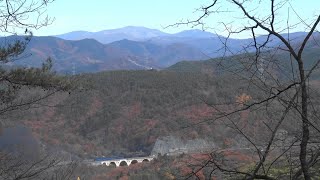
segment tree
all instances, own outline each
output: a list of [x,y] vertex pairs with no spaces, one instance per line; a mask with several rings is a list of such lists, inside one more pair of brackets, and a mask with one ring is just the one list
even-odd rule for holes
[[[0,110],[1,124],[0,128],[3,128],[3,115],[10,112],[25,109],[31,108],[35,105],[39,106],[43,100],[60,91],[70,90],[70,82],[64,77],[58,76],[51,71],[52,65],[52,61],[49,57],[43,64],[41,68],[37,68],[15,67],[7,66],[8,63],[11,63],[24,57],[23,53],[32,37],[32,30],[37,29],[50,24],[54,20],[45,15],[45,11],[48,4],[52,3],[55,0],[0,0],[0,30],[3,36],[7,36],[1,38],[0,55]],[[69,179],[74,168],[74,163],[69,166],[65,165],[63,169],[60,160],[52,156],[45,155],[30,159],[25,159],[20,152],[25,147],[16,147],[19,151],[8,151],[4,149],[0,149],[0,179]],[[66,176],[60,177],[63,173]]]
[[[214,104],[209,104],[222,113],[212,120],[227,119],[235,131],[243,136],[255,150],[258,159],[253,167],[245,171],[223,165],[217,162],[217,153],[213,153],[214,158],[210,159],[206,165],[210,164],[214,166],[214,170],[219,170],[225,173],[241,175],[242,179],[277,179],[270,172],[271,167],[285,159],[289,151],[297,151],[298,157],[294,156],[287,160],[294,161],[299,158],[297,167],[290,164],[290,172],[286,178],[299,179],[303,174],[303,178],[309,180],[317,175],[313,169],[319,166],[318,162],[320,153],[319,144],[315,141],[319,136],[318,118],[319,100],[318,92],[311,82],[313,73],[317,72],[320,59],[313,59],[305,53],[307,47],[319,47],[319,34],[317,30],[320,20],[320,14],[318,14],[309,22],[302,19],[289,0],[278,1],[274,0],[265,1],[233,0],[224,2],[215,0],[210,4],[200,8],[201,14],[197,19],[174,24],[175,25],[189,25],[196,26],[200,25],[205,28],[205,19],[218,14],[225,14],[235,17],[234,21],[228,22],[223,21],[219,23],[228,33],[227,38],[219,38],[224,45],[223,49],[226,55],[234,55],[230,57],[225,57],[219,64],[224,68],[232,71],[234,75],[248,80],[250,88],[254,88],[261,95],[252,98],[247,102],[242,103],[241,106],[235,105],[232,111],[224,112]],[[236,121],[235,114],[244,111],[258,111],[265,114],[264,118],[270,121],[263,121],[266,138],[264,143],[255,140],[251,132]],[[292,141],[284,146],[283,150],[274,157],[271,153],[275,147],[277,135],[282,127],[297,123],[298,127],[292,127],[295,132]],[[230,37],[250,32],[253,41],[243,46],[241,52],[234,52],[228,48]],[[291,37],[290,32],[298,26],[302,26],[307,32],[303,37]],[[228,66],[232,60],[237,61],[237,69]],[[280,12],[288,6],[287,16],[280,15]],[[294,16],[300,21],[291,23],[290,18]],[[270,112],[278,115],[271,118]],[[259,38],[257,34],[264,34],[265,36]],[[294,148],[298,142],[299,149]],[[273,43],[277,40],[281,43]],[[223,60],[228,61],[225,65]],[[294,11],[294,15],[289,14]],[[281,110],[279,114],[276,110]]]
[[[48,4],[53,2],[53,0],[47,0],[27,1],[23,0],[13,1],[5,0],[7,1],[0,1],[1,14],[0,19],[2,23],[0,27],[0,30],[6,35],[14,34],[14,36],[8,36],[4,39],[1,47],[0,48],[0,61],[1,65],[0,70],[0,80],[1,86],[0,93],[1,97],[0,102],[0,114],[10,111],[18,109],[23,107],[27,107],[44,99],[58,91],[66,90],[70,84],[61,77],[56,76],[51,70],[52,66],[52,60],[49,58],[44,62],[41,68],[30,68],[22,67],[12,68],[5,65],[8,63],[13,62],[26,56],[22,54],[32,37],[32,32],[28,29],[37,29],[49,25],[53,20],[47,16],[44,17],[45,9]],[[42,93],[42,95],[37,97],[27,98],[29,96],[22,97],[18,95],[30,88],[40,88],[46,90],[46,93]],[[24,34],[24,36],[16,36],[19,34]]]
[[64,180],[68,180],[72,178],[74,171],[76,167],[76,163],[72,162],[68,164],[63,164],[63,161],[56,156],[48,155],[35,159],[26,159],[26,157],[10,153],[0,152],[0,179],[11,180],[34,179],[41,179]]

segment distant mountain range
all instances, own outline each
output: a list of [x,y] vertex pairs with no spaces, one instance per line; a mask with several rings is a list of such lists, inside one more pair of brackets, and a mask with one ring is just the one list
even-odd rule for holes
[[[150,29],[143,27],[128,26],[123,28],[95,32],[77,31],[55,36],[47,37],[33,37],[28,47],[23,55],[23,59],[19,60],[16,64],[27,66],[39,66],[49,55],[54,61],[54,67],[56,71],[64,73],[70,73],[75,69],[76,73],[87,72],[95,72],[107,70],[132,69],[158,69],[165,68],[181,61],[189,61],[202,60],[239,53],[246,46],[252,43],[252,39],[228,39],[228,52],[223,49],[226,38],[212,33],[199,30],[188,30],[173,34],[165,33],[155,29]],[[299,41],[306,33],[302,32],[300,33],[293,33],[289,36]],[[275,37],[268,46],[277,46],[281,43]],[[263,42],[266,36],[261,36],[257,38],[257,42]]]
[[202,60],[207,58],[201,51],[185,44],[177,43],[164,46],[148,42],[142,42],[127,40],[127,39],[114,42],[107,44],[102,44],[93,39],[87,39],[74,41],[61,39],[54,37],[33,37],[21,59],[15,62],[15,64],[26,66],[40,66],[47,57],[51,57],[54,61],[54,69],[59,72],[71,73],[74,67],[76,72],[76,73],[87,72],[95,72],[107,70],[134,69],[149,69],[153,68],[158,69],[170,66],[171,65],[182,60]]
[[106,44],[116,41],[127,39],[135,41],[141,41],[146,40],[150,38],[161,36],[166,36],[167,34],[158,30],[145,28],[143,27],[137,27],[129,26],[124,28],[107,30],[97,32],[77,31],[55,36],[57,37],[68,40],[79,40],[87,38],[91,39],[95,39],[101,43]]
[[126,39],[134,41],[143,41],[159,37],[168,37],[191,38],[210,38],[217,37],[217,35],[212,33],[199,30],[188,30],[173,34],[166,33],[159,30],[142,27],[134,26],[129,26],[117,29],[105,30],[97,32],[77,31],[72,32],[60,35],[55,36],[67,40],[79,40],[87,38],[90,39],[94,39],[100,42],[100,43],[107,44],[112,42],[121,40]]

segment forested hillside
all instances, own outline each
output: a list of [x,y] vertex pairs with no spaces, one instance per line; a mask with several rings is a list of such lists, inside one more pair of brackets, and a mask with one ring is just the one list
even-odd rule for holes
[[[35,136],[48,151],[66,153],[77,159],[84,159],[105,156],[116,156],[124,157],[149,155],[158,138],[170,136],[188,140],[203,139],[214,143],[216,149],[243,149],[249,146],[248,142],[231,127],[229,119],[220,115],[224,113],[243,108],[246,103],[256,102],[267,97],[257,86],[252,86],[248,83],[260,83],[256,80],[248,81],[243,77],[235,74],[236,70],[240,68],[240,64],[233,61],[244,56],[236,56],[225,59],[213,59],[205,61],[191,62],[181,62],[165,70],[115,71],[102,72],[93,74],[83,74],[72,77],[75,89],[68,92],[57,93],[52,97],[26,111],[7,114],[11,124],[23,124],[30,128]],[[255,139],[255,144],[262,147],[266,140],[267,129],[264,123],[273,123],[272,119],[280,116],[282,109],[280,104],[273,104],[266,113],[263,109],[244,110],[229,117]],[[291,120],[284,123],[281,127],[290,137],[295,136],[298,121]],[[165,163],[171,164],[173,159],[169,160],[161,159],[155,163],[159,165]],[[316,77],[311,82],[313,88],[319,87],[319,82]],[[244,158],[247,152],[243,154],[238,152],[231,157]],[[177,172],[182,171],[183,166],[179,166]],[[146,168],[146,173],[151,170],[143,166],[138,168]],[[275,67],[274,74],[279,74]],[[277,78],[285,80],[285,76]],[[318,51],[310,50],[314,54]],[[221,65],[229,68],[223,69]],[[274,112],[270,115],[268,111]],[[311,94],[316,95],[316,91]],[[201,155],[201,159],[206,160]],[[34,93],[43,93],[40,91]],[[282,75],[286,75],[283,71]]]
[[150,71],[115,71],[80,75],[76,77],[78,89],[69,93],[61,93],[53,96],[55,107],[43,107],[17,113],[11,116],[28,126],[42,141],[82,157],[91,157],[104,155],[129,154],[133,152],[139,152],[148,156],[157,138],[171,135],[189,139],[201,138],[214,140],[218,146],[222,145],[228,131],[210,122],[187,128],[182,128],[212,117],[212,113],[216,111],[205,103],[235,103],[237,97],[244,93],[251,94],[246,88],[246,84],[237,79],[231,78],[227,75],[219,76],[197,73],[148,70]]

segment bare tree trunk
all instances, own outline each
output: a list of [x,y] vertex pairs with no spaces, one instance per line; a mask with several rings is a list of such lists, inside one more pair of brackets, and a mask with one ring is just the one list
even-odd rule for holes
[[302,110],[301,114],[302,122],[302,137],[300,145],[300,153],[299,157],[304,177],[307,180],[311,180],[310,173],[309,175],[309,170],[307,160],[307,148],[309,137],[309,132],[308,113],[308,99],[307,88],[305,80],[304,70],[302,61],[299,61],[299,66],[301,85],[301,92],[302,90],[301,97],[301,102]]

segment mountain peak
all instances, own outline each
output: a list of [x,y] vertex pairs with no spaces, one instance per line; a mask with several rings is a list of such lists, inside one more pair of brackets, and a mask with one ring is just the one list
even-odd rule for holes
[[181,32],[174,34],[174,36],[181,37],[200,38],[213,38],[218,36],[219,35],[206,31],[205,31],[198,29],[192,29],[190,30],[185,30]]
[[104,44],[106,44],[124,39],[136,41],[144,41],[149,40],[153,38],[165,38],[165,37],[169,38],[173,37],[180,38],[210,38],[217,37],[217,35],[213,33],[204,31],[197,29],[186,30],[175,34],[171,34],[163,32],[157,29],[153,29],[141,26],[125,26],[125,27],[114,29],[104,30],[96,32],[79,31],[75,31],[60,35],[56,36],[57,37],[68,40],[78,40],[88,38],[95,39]]
[[145,27],[143,26],[126,26],[118,29],[134,30],[132,29],[143,30],[153,30],[158,31],[160,30]]
[[128,36],[127,39],[132,40],[143,40],[159,36],[164,36],[168,34],[156,29],[152,29],[140,26],[127,26],[122,28],[117,29],[105,30],[96,33],[101,33],[105,35],[120,35],[120,34]]

